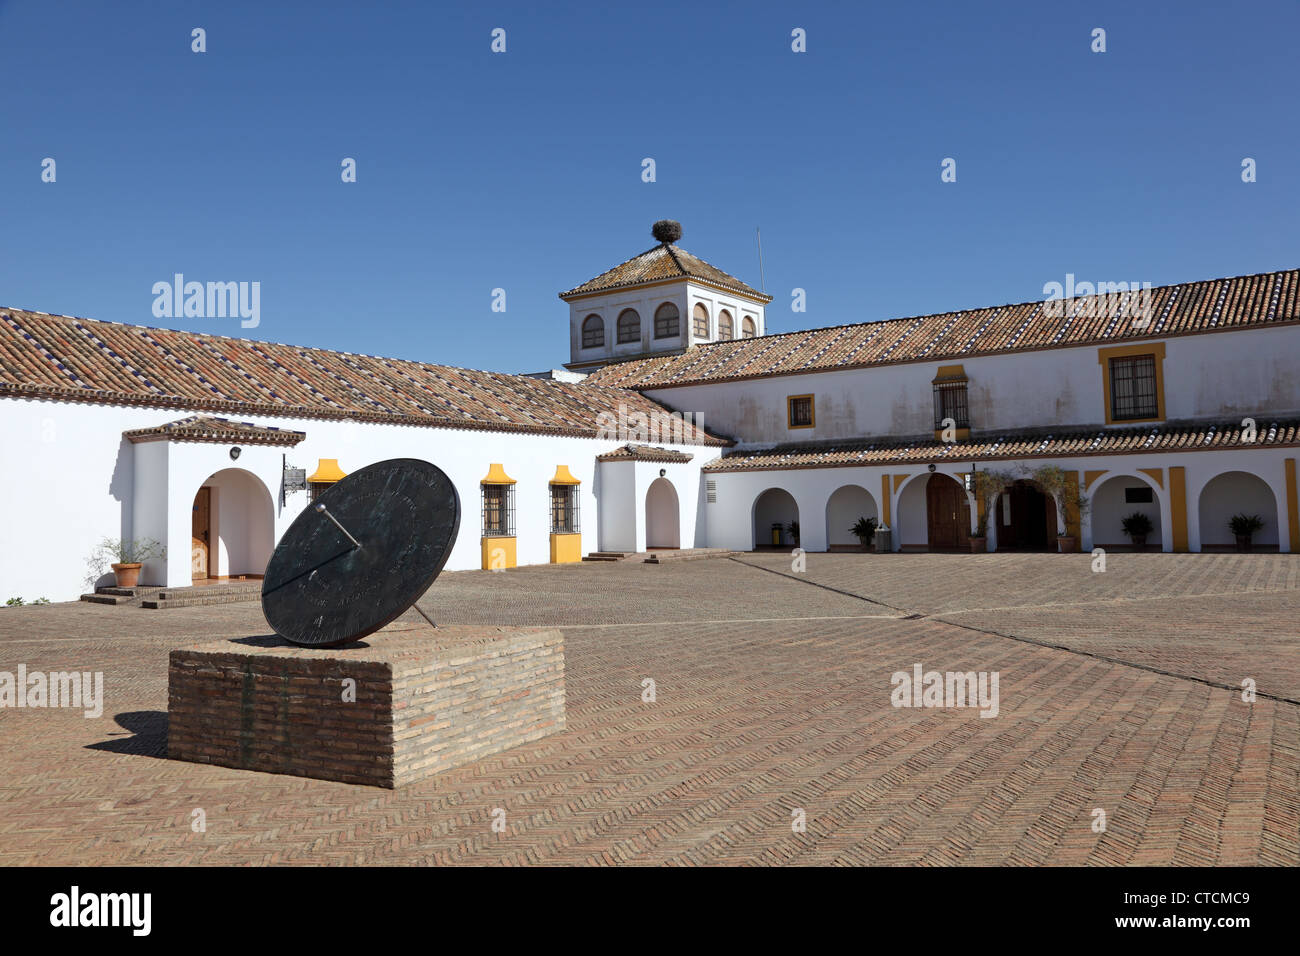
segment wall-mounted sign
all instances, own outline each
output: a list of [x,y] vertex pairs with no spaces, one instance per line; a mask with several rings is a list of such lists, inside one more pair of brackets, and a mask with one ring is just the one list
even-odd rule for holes
[[305,468],[295,468],[285,467],[283,473],[283,483],[285,494],[289,493],[307,490],[306,472]]

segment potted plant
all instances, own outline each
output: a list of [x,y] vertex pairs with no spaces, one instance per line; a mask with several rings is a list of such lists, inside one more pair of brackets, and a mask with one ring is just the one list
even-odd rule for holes
[[1253,534],[1263,528],[1264,523],[1260,515],[1247,515],[1242,512],[1231,517],[1228,523],[1231,530],[1236,538],[1236,551],[1241,552],[1250,552]]
[[800,536],[799,523],[796,521],[792,521],[785,527],[790,536],[794,545],[798,548],[800,541]]
[[1078,546],[1078,538],[1068,533],[1066,524],[1067,508],[1076,510],[1080,519],[1088,512],[1090,501],[1073,486],[1069,479],[1070,474],[1057,465],[1044,465],[1032,471],[1030,478],[1039,486],[1043,492],[1051,496],[1056,504],[1058,528],[1057,538],[1059,551],[1064,554],[1076,551]]
[[100,574],[105,564],[111,564],[117,586],[121,588],[132,588],[138,585],[140,571],[144,562],[153,559],[166,557],[166,549],[152,538],[130,539],[104,538],[92,556],[90,563]]
[[874,546],[874,536],[877,525],[877,519],[863,516],[858,519],[854,526],[849,529],[852,534],[858,538],[864,551],[870,551]]
[[1135,549],[1145,549],[1147,536],[1155,529],[1149,516],[1142,512],[1136,511],[1122,519],[1121,523],[1124,534],[1129,536]]

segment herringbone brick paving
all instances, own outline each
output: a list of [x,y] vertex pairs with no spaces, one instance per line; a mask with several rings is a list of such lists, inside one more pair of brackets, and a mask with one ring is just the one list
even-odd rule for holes
[[[567,638],[568,730],[397,792],[164,760],[167,653],[175,646],[268,632],[257,604],[151,611],[80,604],[0,610],[0,670],[102,670],[107,700],[103,719],[63,710],[0,710],[0,863],[141,864],[916,864],[1299,864],[1300,856],[1300,705],[1300,641],[1293,628],[1300,596],[1300,559],[1287,555],[1111,555],[1105,574],[1093,574],[1088,555],[807,555],[807,570],[794,572],[786,555],[659,565],[589,564],[443,575],[421,604],[440,623],[558,624]],[[928,669],[1000,672],[999,716],[981,719],[977,710],[890,707],[890,675],[917,663]],[[1271,695],[1246,704],[1235,689],[1246,675]],[[642,702],[642,679],[656,681],[657,702]],[[207,832],[191,831],[195,809],[206,812]],[[496,808],[506,810],[505,833],[490,829]],[[790,827],[796,808],[806,812],[806,833]],[[1095,809],[1106,811],[1106,831],[1092,830]]]

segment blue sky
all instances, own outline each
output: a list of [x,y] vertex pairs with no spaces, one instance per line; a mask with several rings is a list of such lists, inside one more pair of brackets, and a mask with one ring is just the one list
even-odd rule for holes
[[[1182,282],[1299,266],[1300,140],[1294,48],[1300,3],[1042,3],[482,3],[0,2],[0,116],[6,136],[0,156],[0,305],[508,371],[554,368],[567,360],[567,309],[556,294],[651,246],[650,223],[665,216],[683,222],[683,247],[757,286],[756,225],[762,233],[770,332],[1037,299],[1050,280]],[[261,282],[261,326],[245,333],[236,319],[154,319],[152,286],[180,271],[188,280]],[[207,53],[191,53],[191,28],[207,30]],[[358,182],[341,183],[342,158],[357,159]],[[1256,159],[1258,182],[1241,182],[1242,158]],[[943,158],[957,160],[957,182],[939,181]],[[792,288],[807,290],[807,312],[790,311]],[[807,53],[791,52],[793,28],[807,30]],[[657,182],[641,182],[642,158],[655,158]],[[494,27],[506,29],[506,53],[490,52]],[[40,181],[44,157],[56,159],[57,182]],[[506,289],[507,312],[491,312],[491,291]],[[1090,52],[1095,27],[1106,29],[1106,53]]]

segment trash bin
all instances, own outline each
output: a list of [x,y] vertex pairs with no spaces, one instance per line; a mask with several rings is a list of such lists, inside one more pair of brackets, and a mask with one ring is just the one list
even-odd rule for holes
[[876,553],[887,553],[892,551],[892,539],[891,530],[887,527],[882,527],[876,528],[874,539]]
[[783,525],[778,522],[771,525],[771,544],[778,547],[782,544],[782,540]]

